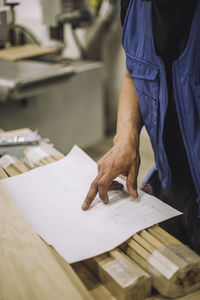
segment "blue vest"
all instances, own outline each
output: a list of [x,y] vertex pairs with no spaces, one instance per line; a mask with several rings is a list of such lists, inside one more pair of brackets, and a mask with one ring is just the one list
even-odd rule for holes
[[[134,81],[135,88],[138,96],[142,117],[147,131],[150,137],[154,153],[155,161],[158,171],[160,179],[164,188],[170,185],[171,181],[171,173],[163,143],[163,135],[164,123],[168,102],[168,94],[164,63],[160,57],[156,55],[153,38],[151,12],[152,3],[139,0],[131,0],[128,9],[123,27],[122,42],[126,56],[126,67]],[[193,179],[198,195],[197,200],[200,206],[200,1],[198,1],[187,44],[185,49],[178,59],[174,61],[172,67],[174,95],[181,132],[188,158],[190,168]]]

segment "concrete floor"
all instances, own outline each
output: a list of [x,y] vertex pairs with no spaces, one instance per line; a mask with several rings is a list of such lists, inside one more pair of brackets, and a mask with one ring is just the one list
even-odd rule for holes
[[[138,179],[138,186],[141,186],[140,185],[151,168],[153,166],[154,162],[153,153],[149,138],[145,130],[142,130],[141,134],[140,147],[141,164]],[[112,144],[113,136],[104,139],[98,143],[90,147],[84,149],[85,152],[92,158],[96,161],[97,161],[112,147],[113,143]]]

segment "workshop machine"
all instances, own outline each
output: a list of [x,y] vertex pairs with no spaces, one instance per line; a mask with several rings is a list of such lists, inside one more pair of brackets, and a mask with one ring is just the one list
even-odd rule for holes
[[[64,153],[76,142],[83,147],[94,143],[104,137],[104,101],[103,78],[102,49],[103,41],[108,33],[112,23],[117,16],[118,0],[41,0],[42,22],[46,25],[49,39],[56,41],[54,49],[45,53],[19,58],[21,54],[35,50],[45,50],[38,37],[26,26],[16,23],[16,8],[20,10],[20,1],[0,0],[0,7],[0,95],[0,111],[1,127],[8,130],[18,127],[27,127],[38,128],[42,134],[51,138]],[[80,57],[74,60],[63,55],[64,51],[69,45],[70,41],[66,41],[65,32],[66,25],[70,28],[74,42],[80,53]],[[84,36],[84,44],[80,39],[77,31],[81,29]],[[1,57],[5,54],[9,56],[8,60]],[[63,128],[65,128],[65,135],[63,138]],[[19,51],[19,57],[14,58]]]
[[[66,24],[70,24],[74,38],[74,39],[81,51],[81,59],[91,59],[91,48],[94,47],[96,51],[95,43],[98,41],[98,48],[101,49],[102,47],[101,39],[105,38],[109,31],[111,25],[118,15],[119,1],[117,0],[40,0],[42,11],[42,15],[43,23],[47,26],[50,39],[60,41],[65,46],[64,28]],[[17,46],[32,42],[33,43],[40,44],[40,42],[30,29],[20,24],[16,23],[16,16],[15,8],[20,5],[20,1],[0,0],[0,17],[1,21],[0,26],[0,47],[4,48],[9,44],[12,46]],[[76,32],[76,29],[85,28],[86,44],[83,48]]]

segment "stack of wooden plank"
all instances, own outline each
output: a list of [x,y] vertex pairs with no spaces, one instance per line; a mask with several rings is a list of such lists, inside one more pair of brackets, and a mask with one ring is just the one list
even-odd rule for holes
[[[0,287],[0,299],[54,299],[58,296],[58,299],[124,299],[142,300],[150,296],[152,286],[161,294],[147,299],[157,300],[180,297],[188,294],[200,288],[200,257],[190,249],[163,230],[157,225],[142,231],[132,236],[128,241],[112,251],[86,261],[77,263],[71,266],[51,247],[45,244],[33,231],[15,204],[1,185],[0,190],[0,226],[1,230],[0,241],[0,253],[1,257],[0,264]],[[7,155],[0,159],[0,179],[9,176],[15,176],[36,167],[43,166],[65,157],[50,145],[44,145],[26,148],[25,156],[21,161]],[[196,292],[187,296],[191,297],[183,300],[194,299],[200,293]],[[7,286],[14,282],[13,289],[9,290]],[[14,289],[17,296],[13,297]],[[3,276],[6,271],[7,276]],[[65,292],[64,285],[67,287]]]
[[184,245],[158,226],[157,225],[140,232],[132,236],[125,244],[121,245],[121,249],[135,261],[152,276],[154,288],[166,297],[175,298],[191,293],[199,288],[200,272],[200,264],[199,257],[196,253],[186,246]]

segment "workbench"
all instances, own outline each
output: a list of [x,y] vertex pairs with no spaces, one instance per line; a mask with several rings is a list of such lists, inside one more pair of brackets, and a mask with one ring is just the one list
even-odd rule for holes
[[[116,299],[151,300],[167,300],[171,298],[183,300],[196,300],[200,298],[200,257],[156,225],[135,235],[125,243],[112,251],[86,261],[77,263],[70,266],[51,246],[46,244],[34,231],[8,192],[0,182],[0,300],[28,300],[79,299],[112,300]],[[19,159],[12,157],[5,156],[11,163],[0,166],[0,179],[28,172],[31,168],[25,158]],[[63,154],[48,144],[40,144],[41,150],[48,155],[42,155],[33,167],[40,167],[63,158]],[[158,257],[162,259],[166,258],[170,266],[179,266],[171,277],[165,278],[165,274],[155,265]],[[186,296],[178,298],[174,296],[188,290],[197,290]],[[28,147],[24,152],[25,157],[34,148]],[[155,288],[165,294],[170,294],[170,298],[160,295]],[[150,262],[149,258],[154,257],[154,262]],[[24,130],[15,132],[19,135]],[[155,289],[150,289],[152,284]],[[172,290],[166,290],[171,286]]]

